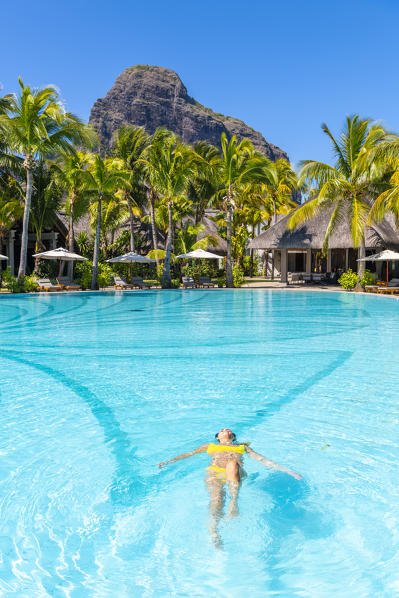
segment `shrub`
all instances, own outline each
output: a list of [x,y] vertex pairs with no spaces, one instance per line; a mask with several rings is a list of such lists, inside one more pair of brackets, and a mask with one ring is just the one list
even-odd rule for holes
[[226,277],[224,274],[223,276],[219,276],[217,279],[218,288],[222,288],[226,286]]
[[75,270],[75,276],[76,280],[82,287],[84,289],[90,288],[91,284],[92,272],[92,263],[88,261],[83,262],[76,263]]
[[59,265],[57,261],[51,260],[45,260],[43,259],[39,261],[38,268],[36,273],[38,278],[45,278],[54,279],[58,276]]
[[236,265],[233,268],[233,279],[234,287],[241,287],[244,282],[244,276],[243,271],[240,266]]
[[358,281],[358,275],[349,268],[347,271],[342,274],[338,280],[338,282],[341,286],[343,288],[347,290],[351,290],[356,287],[356,285]]
[[20,292],[24,292],[29,293],[36,291],[37,287],[37,280],[36,276],[33,274],[29,276],[22,276],[19,280],[20,288]]
[[113,276],[113,272],[111,267],[107,264],[99,263],[99,267],[97,280],[99,288],[103,288],[108,286],[111,284]]
[[12,293],[19,293],[21,288],[19,280],[14,276],[11,273],[10,267],[6,267],[8,268],[3,272],[2,279],[2,287],[8,290]]
[[2,283],[2,287],[8,290],[12,293],[34,292],[37,287],[37,283],[36,276],[34,275],[27,276],[25,275],[18,278],[12,275],[9,267],[3,272]]
[[367,269],[366,269],[363,275],[359,280],[360,285],[361,285],[364,289],[366,285],[372,285],[376,283],[378,278],[377,274],[372,272]]
[[[245,276],[250,276],[251,274],[251,257],[246,255],[243,259],[243,263],[244,273]],[[253,258],[253,275],[256,276],[259,274],[260,266],[261,265],[259,256],[255,255]]]
[[[83,288],[87,289],[91,288],[92,272],[93,267],[92,262],[87,261],[78,263],[75,268],[75,276],[76,280]],[[98,266],[98,275],[97,279],[98,287],[101,288],[108,286],[112,283],[112,280],[114,273],[112,269],[109,265],[100,262]]]

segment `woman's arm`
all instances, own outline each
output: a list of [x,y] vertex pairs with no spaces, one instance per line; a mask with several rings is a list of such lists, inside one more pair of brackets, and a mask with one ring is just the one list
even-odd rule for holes
[[158,466],[160,469],[168,463],[173,462],[183,459],[184,459],[198,453],[201,453],[206,451],[209,445],[209,443],[202,445],[196,449],[187,453],[182,454],[175,457],[167,461],[159,463]]
[[245,449],[247,453],[248,453],[250,457],[268,467],[278,471],[284,472],[299,480],[303,476],[270,460],[252,450],[249,446],[246,446]]

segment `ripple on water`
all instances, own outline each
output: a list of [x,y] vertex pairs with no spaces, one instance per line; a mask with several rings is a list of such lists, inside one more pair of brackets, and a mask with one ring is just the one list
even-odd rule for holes
[[[148,292],[139,293],[0,298],[0,456],[0,593],[7,596],[135,597],[194,596],[256,597],[390,598],[398,594],[398,528],[399,508],[397,479],[399,408],[397,404],[398,375],[396,366],[399,350],[393,332],[397,323],[397,302],[353,295],[280,292],[225,292],[210,293]],[[219,524],[224,549],[217,552],[208,538],[208,497],[203,478],[207,459],[203,454],[158,471],[156,463],[212,439],[213,434],[222,426],[232,426],[242,440],[250,440],[254,449],[304,474],[300,482],[247,460],[248,476],[241,489],[239,518]]]

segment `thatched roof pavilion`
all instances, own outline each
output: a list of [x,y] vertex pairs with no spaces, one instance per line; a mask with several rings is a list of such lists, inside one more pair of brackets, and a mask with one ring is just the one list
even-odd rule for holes
[[[266,249],[274,253],[277,249],[281,257],[281,270],[282,280],[286,281],[288,271],[299,271],[310,273],[317,267],[327,272],[340,268],[357,267],[358,249],[354,247],[350,232],[349,223],[346,219],[337,224],[329,240],[329,248],[325,262],[321,267],[322,257],[320,253],[323,245],[325,234],[333,209],[322,210],[313,218],[289,231],[287,227],[290,215],[285,216],[267,230],[252,241],[249,246],[252,249]],[[392,216],[388,214],[381,223],[373,225],[367,228],[365,241],[367,254],[374,253],[385,248],[399,250],[399,235]],[[318,262],[316,266],[316,255]],[[296,258],[294,254],[299,254]]]
[[217,244],[216,246],[209,244],[205,249],[213,253],[220,254],[221,257],[227,254],[227,244],[226,240],[219,235],[217,225],[212,219],[205,215],[202,220],[202,224],[205,226],[204,230],[197,235],[197,241],[198,241],[207,236],[211,236],[215,238]]

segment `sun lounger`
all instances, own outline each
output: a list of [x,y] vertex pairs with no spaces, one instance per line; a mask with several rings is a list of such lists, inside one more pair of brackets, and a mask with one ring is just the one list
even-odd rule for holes
[[127,283],[123,278],[116,276],[114,278],[114,286],[115,288],[126,289],[130,289],[137,288],[137,285]]
[[64,290],[68,290],[75,291],[82,290],[82,287],[74,281],[70,282],[68,278],[61,277],[58,282],[62,286]]
[[377,287],[377,293],[379,293],[383,294],[388,293],[393,294],[399,292],[399,287],[387,286],[381,286]]
[[151,288],[151,285],[143,282],[143,278],[141,277],[133,277],[132,280],[132,284],[136,286],[137,287],[147,289]]
[[182,281],[184,288],[194,288],[197,286],[192,276],[183,276],[182,279]]
[[365,285],[365,291],[368,292],[378,292],[379,288],[382,288],[377,285]]
[[55,291],[62,291],[63,289],[64,288],[60,285],[53,285],[50,280],[51,279],[39,279],[37,282],[37,290],[42,291],[50,292]]
[[217,284],[213,283],[210,278],[211,277],[205,276],[200,276],[199,279],[199,285],[205,288],[216,287],[217,287]]

